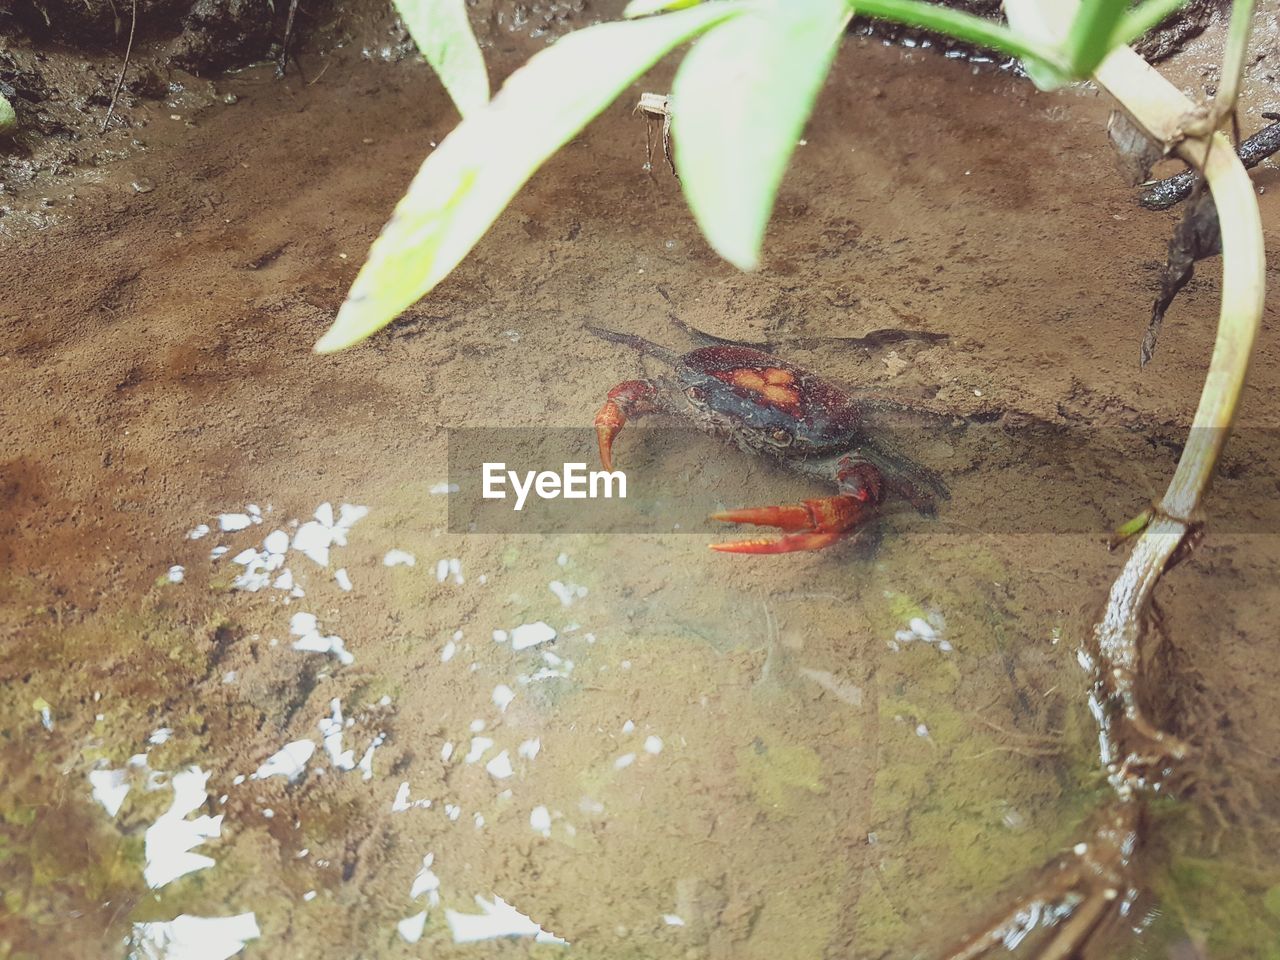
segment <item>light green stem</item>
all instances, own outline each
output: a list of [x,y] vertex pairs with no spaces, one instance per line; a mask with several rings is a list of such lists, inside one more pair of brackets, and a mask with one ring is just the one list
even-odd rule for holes
[[1184,6],[1187,0],[1148,0],[1123,16],[1117,25],[1113,42],[1117,45],[1128,45],[1153,29]]
[[1036,60],[1056,70],[1066,71],[1067,67],[1058,51],[1014,32],[1004,25],[975,15],[919,0],[848,0],[856,13],[942,33],[960,40],[1022,58]]
[[1224,65],[1215,98],[1215,115],[1221,119],[1232,113],[1238,96],[1253,18],[1254,0],[1234,0],[1224,58]]

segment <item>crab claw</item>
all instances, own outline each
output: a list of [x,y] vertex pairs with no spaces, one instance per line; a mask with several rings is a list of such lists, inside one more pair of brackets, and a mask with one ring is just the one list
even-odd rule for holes
[[605,403],[597,413],[594,420],[601,462],[606,471],[613,472],[611,450],[615,438],[629,418],[655,412],[662,408],[654,383],[642,379],[622,382],[610,390]]
[[804,501],[799,504],[753,508],[720,512],[712,515],[713,520],[775,527],[789,534],[776,540],[754,540],[712,544],[711,549],[723,552],[753,554],[771,554],[817,550],[830,546],[851,533],[856,526],[869,515],[876,503],[872,500],[849,494]]
[[611,451],[614,439],[626,421],[626,417],[616,403],[611,398],[602,407],[596,415],[594,423],[596,431],[601,463],[606,471],[613,472]]

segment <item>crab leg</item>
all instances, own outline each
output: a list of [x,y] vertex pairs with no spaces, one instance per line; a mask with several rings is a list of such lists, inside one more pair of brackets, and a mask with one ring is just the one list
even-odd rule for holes
[[628,419],[662,410],[658,393],[652,382],[644,380],[630,380],[618,384],[609,391],[606,401],[596,415],[594,423],[596,429],[601,462],[607,471],[613,471],[611,451],[614,439]]
[[837,464],[836,477],[841,493],[833,496],[803,501],[798,504],[741,509],[713,514],[712,519],[729,522],[776,527],[788,534],[776,540],[761,539],[711,545],[712,549],[723,552],[757,554],[769,554],[819,550],[837,542],[848,535],[877,508],[884,498],[883,478],[875,466],[858,456],[845,456]]
[[770,554],[818,550],[834,544],[846,536],[871,513],[875,503],[854,495],[842,494],[791,505],[741,509],[712,514],[712,520],[775,527],[788,533],[777,540],[762,539],[713,544],[710,548],[722,552],[753,554]]

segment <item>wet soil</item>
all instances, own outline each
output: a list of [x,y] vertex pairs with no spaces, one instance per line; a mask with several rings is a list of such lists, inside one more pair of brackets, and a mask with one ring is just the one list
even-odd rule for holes
[[[547,165],[451,279],[370,343],[330,358],[310,354],[418,161],[457,120],[425,66],[337,56],[312,83],[257,68],[225,82],[198,115],[150,115],[145,150],[83,178],[42,217],[1,219],[8,295],[0,306],[4,441],[0,446],[0,764],[0,949],[14,956],[115,956],[143,922],[254,911],[262,931],[245,956],[557,955],[548,943],[456,944],[446,915],[497,895],[587,957],[905,957],[936,954],[1074,839],[1102,793],[1077,654],[1119,564],[1101,534],[1157,497],[1177,456],[1172,436],[1189,422],[1213,336],[1218,278],[1204,268],[1168,316],[1156,360],[1140,373],[1137,352],[1173,216],[1138,209],[1107,152],[1104,102],[1084,89],[1046,96],[999,69],[850,37],[784,184],[759,273],[737,274],[706,249],[671,178],[644,171],[644,125],[629,112],[641,89],[666,89],[667,63]],[[723,338],[805,341],[787,356],[837,379],[959,418],[1084,430],[1106,456],[1076,472],[920,427],[912,449],[948,477],[953,498],[925,525],[889,516],[876,534],[820,554],[770,558],[708,556],[706,534],[520,536],[448,533],[448,430],[469,427],[585,427],[611,384],[637,374],[635,355],[582,334],[585,320],[677,344],[668,314]],[[1275,533],[1214,532],[1205,542],[1160,591],[1167,722],[1198,748],[1172,796],[1155,805],[1146,893],[1101,956],[1273,956],[1280,939],[1274,632],[1280,620]],[[216,863],[153,891],[144,885],[145,835],[173,798],[169,777],[193,764],[211,775],[200,813],[225,814],[221,836],[196,848]],[[286,562],[303,592],[232,590],[237,553],[311,518],[322,502],[368,505],[325,567],[291,550]],[[1236,519],[1276,493],[1266,449],[1280,350],[1265,330],[1244,401],[1242,434],[1218,493]],[[788,500],[821,492],[706,438],[640,464],[733,500],[746,473]],[[319,748],[302,776],[243,780],[288,741],[320,740],[338,699],[354,760],[376,741],[368,776]],[[1091,510],[1092,533],[992,532],[1008,503],[1037,503],[1045,513]],[[342,638],[354,662],[291,648],[299,611]],[[948,336],[849,350],[821,342],[896,327]],[[114,815],[91,797],[89,772],[123,769],[131,789]],[[558,631],[552,643],[519,651],[493,634],[542,619]],[[1269,246],[1280,222],[1273,165],[1255,170]],[[1263,60],[1251,73],[1246,128],[1274,104]],[[1191,87],[1208,82],[1212,30],[1177,75]],[[499,73],[544,41],[522,29],[497,59]],[[410,945],[396,923],[426,910],[422,940]],[[438,888],[413,889],[428,853]],[[222,513],[245,514],[246,530],[217,530]],[[390,549],[407,551],[417,564],[386,566]]]

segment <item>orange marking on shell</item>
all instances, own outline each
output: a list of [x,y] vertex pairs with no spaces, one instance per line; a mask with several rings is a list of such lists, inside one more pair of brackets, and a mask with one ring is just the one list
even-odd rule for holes
[[798,393],[792,386],[766,385],[762,392],[764,397],[776,406],[787,408],[798,409],[801,400]]
[[762,370],[754,368],[736,368],[731,370],[714,372],[714,376],[736,387],[759,395],[762,400],[771,405],[794,413],[799,412],[801,405],[801,396],[799,390],[793,385],[795,378],[790,372],[779,368],[766,368]]
[[766,381],[759,371],[751,369],[736,369],[731,372],[731,382],[735,385],[756,392],[761,392],[765,385]]

